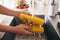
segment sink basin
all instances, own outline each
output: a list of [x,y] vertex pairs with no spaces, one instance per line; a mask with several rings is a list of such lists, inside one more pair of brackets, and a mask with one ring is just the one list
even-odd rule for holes
[[[41,39],[47,40],[47,38],[45,34],[44,32],[41,36],[42,38],[43,39],[39,38],[37,37],[39,37],[38,34],[34,34],[36,35],[35,38],[32,34],[29,39],[29,36],[25,36],[25,37],[22,35],[20,35],[20,36],[13,33],[5,33],[4,38],[3,36],[2,40],[23,40],[21,39],[28,40],[30,40],[28,39],[32,40],[30,39],[32,36],[33,40],[36,39],[41,40],[39,39],[43,40]],[[14,18],[10,25],[13,26],[14,26],[18,25],[22,23],[18,18]],[[44,19],[44,15],[35,15],[39,17],[40,17]],[[20,38],[22,37],[22,39]]]

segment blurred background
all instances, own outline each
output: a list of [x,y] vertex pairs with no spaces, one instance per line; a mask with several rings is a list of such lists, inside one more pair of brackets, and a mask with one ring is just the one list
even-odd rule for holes
[[[49,15],[47,16],[55,15],[53,13],[53,10],[55,10],[57,11],[54,11],[56,13],[58,11],[60,11],[60,0],[54,0],[56,5],[53,9],[53,5],[51,4],[53,4],[53,0],[26,0],[27,2],[28,4],[29,2],[29,6],[30,6],[28,10],[29,11],[30,11],[32,15]],[[12,10],[20,11],[24,11],[26,10],[21,10],[16,8],[17,4],[17,0],[0,0],[0,5],[2,5]],[[13,19],[15,17],[4,15],[0,14],[0,24],[9,25]],[[4,32],[0,32],[0,38],[2,38],[4,34]]]

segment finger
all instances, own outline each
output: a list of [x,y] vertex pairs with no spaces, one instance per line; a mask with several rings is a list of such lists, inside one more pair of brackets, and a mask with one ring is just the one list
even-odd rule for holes
[[20,24],[19,26],[23,26],[21,27],[27,30],[31,29],[32,27],[28,25],[24,24]]
[[27,23],[27,20],[25,19],[21,21],[23,22],[21,23]]
[[34,34],[26,30],[23,30],[24,34]]
[[33,29],[32,28],[32,27],[27,25],[25,28],[27,30]]
[[26,14],[31,16],[33,15],[29,13],[31,12],[25,11],[21,11],[21,13]]
[[28,12],[23,13],[31,16],[33,15]]

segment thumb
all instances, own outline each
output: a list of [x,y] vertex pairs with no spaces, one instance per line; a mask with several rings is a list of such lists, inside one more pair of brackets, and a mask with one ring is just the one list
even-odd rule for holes
[[27,30],[33,29],[32,28],[32,27],[27,25],[25,28]]

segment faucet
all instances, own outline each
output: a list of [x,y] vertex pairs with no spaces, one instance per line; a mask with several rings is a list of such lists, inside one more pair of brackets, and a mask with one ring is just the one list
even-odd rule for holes
[[[52,4],[51,4],[53,8],[53,12],[52,13],[51,18],[55,18],[58,14],[58,18],[59,17],[57,21],[59,21],[57,23],[57,27],[60,28],[60,11],[57,10],[56,5],[57,7],[56,0],[53,0]],[[58,12],[57,13],[57,11],[58,11]]]
[[55,16],[58,15],[60,20],[60,14],[59,10]]
[[56,0],[53,0],[51,5],[52,5],[53,8],[51,17],[54,18],[55,18],[55,16],[57,12],[56,13],[57,10],[56,5],[57,7],[56,2]]

